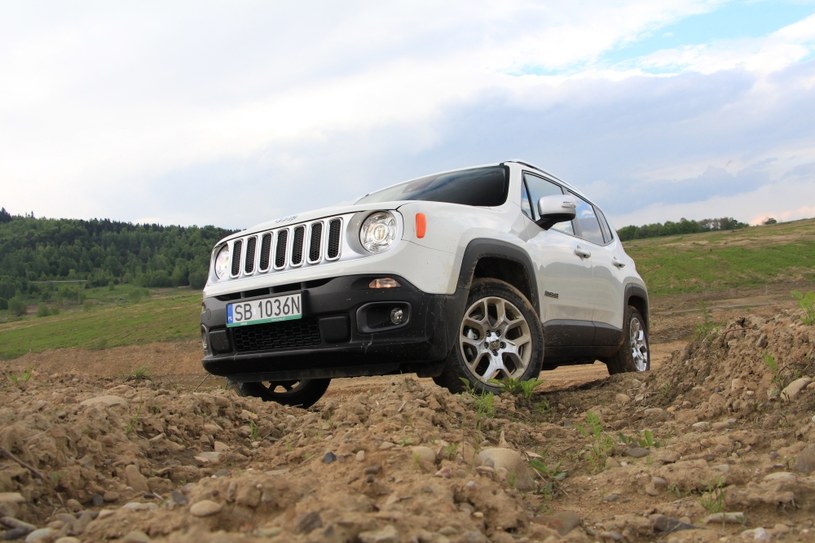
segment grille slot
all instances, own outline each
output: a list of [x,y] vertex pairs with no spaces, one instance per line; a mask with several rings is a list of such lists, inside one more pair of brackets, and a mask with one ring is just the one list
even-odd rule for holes
[[240,265],[242,249],[243,242],[242,240],[238,240],[234,242],[233,249],[231,269],[231,274],[234,276],[238,275],[240,271]]
[[272,233],[264,233],[261,239],[261,243],[259,267],[259,271],[264,271],[268,270],[270,262],[270,253],[271,249]]
[[279,228],[239,238],[232,243],[231,277],[249,276],[283,270],[304,265],[316,265],[340,259],[342,250],[342,233],[344,217],[339,216]]
[[255,251],[257,243],[257,237],[253,236],[247,239],[246,256],[244,270],[246,274],[250,274],[254,271],[255,261]]
[[275,259],[275,269],[283,269],[286,264],[286,258],[288,239],[288,230],[279,230],[277,234],[277,239]]
[[340,246],[341,236],[342,220],[338,218],[329,221],[329,229],[327,253],[327,260],[333,260],[338,258],[340,254]]
[[313,263],[319,261],[321,254],[321,250],[323,226],[323,222],[318,222],[311,225],[311,233],[310,237],[308,259],[309,263]]
[[305,226],[298,226],[294,228],[292,248],[291,264],[294,266],[298,266],[302,264],[303,260],[303,246],[305,234]]
[[233,339],[236,352],[246,352],[313,347],[321,344],[322,340],[317,319],[311,318],[239,327],[232,329]]

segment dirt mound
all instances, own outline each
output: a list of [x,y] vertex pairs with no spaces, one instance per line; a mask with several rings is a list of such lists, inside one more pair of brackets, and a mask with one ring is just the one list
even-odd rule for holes
[[815,327],[802,325],[799,314],[786,312],[773,317],[740,317],[694,342],[652,373],[613,376],[565,389],[527,394],[521,389],[499,396],[452,395],[428,381],[405,377],[358,381],[342,394],[330,394],[308,411],[242,398],[222,387],[203,391],[115,371],[106,377],[47,371],[6,371],[0,382],[0,538],[28,537],[31,541],[196,541],[463,542],[558,541],[815,541]]

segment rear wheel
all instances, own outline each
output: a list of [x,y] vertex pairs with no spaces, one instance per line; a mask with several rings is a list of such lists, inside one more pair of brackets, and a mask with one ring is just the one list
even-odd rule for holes
[[647,327],[645,321],[639,311],[634,306],[627,306],[624,317],[624,341],[618,352],[612,357],[605,361],[610,374],[616,374],[628,372],[642,372],[650,369],[650,352]]
[[248,382],[236,383],[235,388],[240,395],[260,398],[264,401],[273,401],[281,404],[306,408],[310,407],[320,399],[329,386],[330,379],[313,379],[309,380],[300,380],[264,382]]
[[468,388],[481,392],[499,393],[502,387],[495,382],[503,379],[526,380],[538,377],[541,369],[543,356],[543,335],[539,319],[534,309],[521,292],[506,282],[494,279],[481,279],[473,282],[464,313],[459,322],[457,339],[441,375],[434,378],[435,382],[453,392],[461,392]]

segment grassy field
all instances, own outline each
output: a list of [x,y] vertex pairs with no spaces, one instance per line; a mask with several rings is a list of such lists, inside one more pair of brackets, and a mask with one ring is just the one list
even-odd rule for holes
[[687,293],[714,292],[740,288],[753,288],[775,282],[796,283],[815,285],[815,219],[811,219],[724,232],[715,232],[637,240],[626,242],[626,250],[636,262],[638,270],[647,283],[650,295],[656,298],[667,295],[679,295]]
[[112,302],[107,288],[89,289],[85,304],[79,308],[44,317],[30,317],[0,324],[0,359],[14,358],[29,352],[39,352],[51,349],[70,348],[101,349],[124,345],[149,343],[157,341],[187,340],[198,338],[201,292],[188,289],[155,290],[148,293],[146,297],[129,297]]
[[[636,240],[626,243],[626,249],[637,262],[637,268],[647,282],[652,300],[664,296],[706,292],[712,294],[732,289],[748,289],[772,283],[798,283],[806,286],[802,290],[815,290],[815,219],[729,231]],[[101,349],[118,346],[159,341],[192,340],[197,338],[201,295],[199,291],[184,289],[147,290],[124,285],[113,288],[85,289],[82,304],[55,315],[40,317],[32,315],[0,324],[0,359],[14,358],[27,353],[59,348]]]

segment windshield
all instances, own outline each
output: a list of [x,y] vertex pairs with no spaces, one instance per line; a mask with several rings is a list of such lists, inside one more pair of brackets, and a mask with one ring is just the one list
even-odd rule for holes
[[438,174],[413,180],[372,193],[360,199],[357,203],[371,203],[406,200],[433,201],[478,206],[500,206],[506,201],[508,189],[507,169],[503,166],[493,166]]

